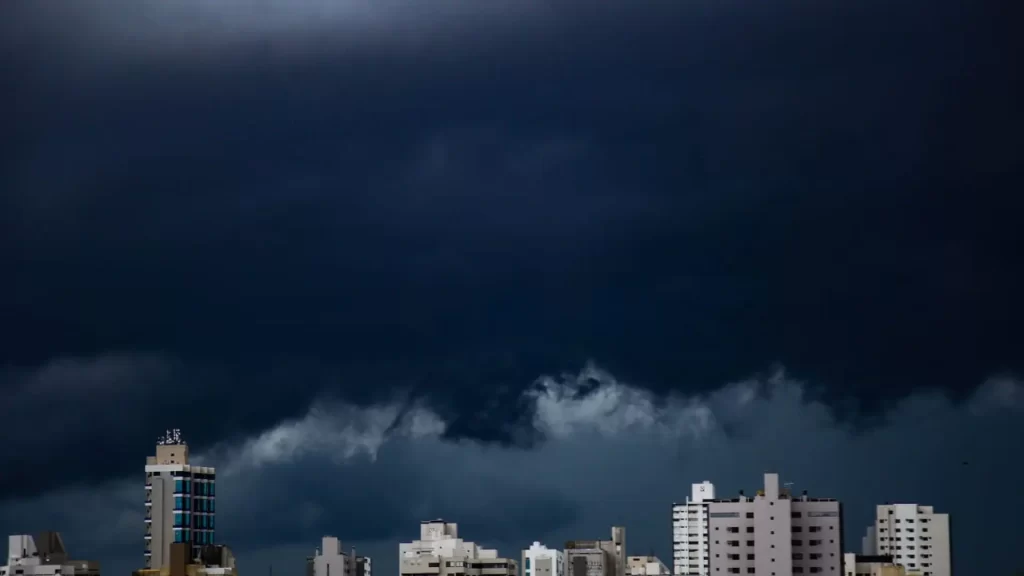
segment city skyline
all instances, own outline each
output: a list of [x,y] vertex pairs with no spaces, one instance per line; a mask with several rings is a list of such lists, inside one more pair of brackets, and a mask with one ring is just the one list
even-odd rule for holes
[[[684,501],[669,504],[672,570],[651,548],[651,556],[640,556],[626,546],[626,527],[611,526],[611,539],[567,539],[564,548],[548,548],[536,540],[517,557],[462,538],[454,522],[440,518],[420,521],[420,540],[396,542],[401,576],[424,576],[428,562],[456,558],[508,563],[508,576],[528,576],[560,568],[554,576],[622,576],[647,573],[653,565],[656,576],[705,576],[725,570],[740,573],[780,569],[784,574],[843,572],[843,563],[858,558],[888,558],[917,576],[949,576],[953,548],[948,514],[929,505],[887,502],[876,507],[862,537],[850,537],[840,499],[793,492],[794,482],[781,482],[779,473],[765,471],[763,487],[729,496],[717,493],[713,481],[694,482]],[[156,455],[146,458],[145,531],[147,544],[141,571],[167,569],[169,545],[180,542],[197,559],[201,545],[226,545],[210,536],[190,538],[178,511],[190,509],[214,512],[212,506],[194,506],[176,501],[187,494],[213,497],[213,488],[193,489],[186,481],[214,483],[215,467],[190,464],[188,445],[179,429],[170,429],[156,441]],[[356,547],[335,536],[324,536],[314,555],[303,558],[304,576],[329,576],[332,565],[336,576],[370,576],[371,555],[356,555]],[[39,536],[55,541],[61,563],[64,547],[60,533]],[[174,501],[165,508],[175,510],[172,524],[169,512],[156,513],[156,501]],[[174,526],[174,538],[161,536],[155,525]],[[441,573],[470,571],[460,563],[456,568],[441,569]],[[922,546],[898,541],[916,539],[934,541]],[[380,570],[389,570],[387,559],[373,563]],[[748,539],[744,550],[742,541],[723,543],[728,538]],[[11,569],[18,554],[33,553],[11,551]],[[32,536],[10,536],[10,542],[20,541]],[[604,560],[592,558],[595,552],[607,555]],[[174,490],[159,488],[164,484],[174,486]],[[775,564],[779,554],[786,564]],[[557,561],[547,553],[556,550]],[[484,576],[501,576],[492,570]],[[89,564],[99,574],[98,563]],[[804,541],[805,537],[827,539]],[[777,540],[786,546],[770,545]],[[207,526],[203,521],[192,525]]]
[[[447,518],[468,538],[517,562],[534,541],[556,548],[572,539],[608,539],[610,526],[627,527],[630,552],[673,564],[670,507],[707,479],[721,499],[753,494],[772,470],[789,490],[843,501],[845,551],[855,550],[882,504],[915,503],[949,515],[957,576],[1022,571],[1015,546],[1024,504],[1011,490],[1024,483],[1017,438],[1024,438],[1024,194],[1024,105],[1017,23],[998,0],[0,0],[0,423],[0,536],[59,531],[69,550],[119,576],[140,568],[145,551],[144,464],[164,430],[182,430],[192,465],[216,468],[216,514],[193,509],[189,537],[211,534],[254,576],[298,576],[326,534],[373,561],[373,576],[397,576],[396,543],[414,541],[420,521]],[[1001,502],[998,516],[974,503],[980,496]]]

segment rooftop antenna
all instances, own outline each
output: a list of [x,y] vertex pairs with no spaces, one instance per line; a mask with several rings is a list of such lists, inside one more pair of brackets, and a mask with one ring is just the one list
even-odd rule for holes
[[165,431],[165,434],[157,439],[157,445],[186,445],[186,442],[183,440],[180,429],[174,428]]

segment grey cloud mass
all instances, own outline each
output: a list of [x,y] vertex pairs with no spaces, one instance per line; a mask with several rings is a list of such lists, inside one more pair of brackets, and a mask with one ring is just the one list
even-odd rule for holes
[[[472,440],[444,441],[444,420],[427,408],[389,403],[360,408],[331,401],[313,405],[305,416],[276,425],[250,438],[219,445],[199,455],[202,461],[219,467],[221,488],[219,514],[222,539],[237,548],[246,571],[299,571],[303,555],[325,534],[335,534],[364,553],[375,553],[375,568],[389,574],[396,568],[397,542],[413,538],[418,520],[440,516],[460,522],[468,538],[500,546],[508,555],[536,538],[552,544],[620,522],[628,526],[632,551],[670,557],[669,505],[687,495],[690,482],[712,480],[723,495],[756,487],[764,470],[778,471],[798,489],[844,500],[846,545],[855,547],[878,502],[926,502],[952,515],[958,572],[998,573],[1005,565],[993,551],[1014,545],[1016,519],[1024,509],[1006,490],[1024,480],[1024,470],[1012,449],[1022,432],[1024,385],[1010,378],[993,378],[977,387],[966,404],[956,404],[937,392],[916,393],[888,409],[876,426],[857,430],[837,419],[832,410],[809,395],[807,385],[778,372],[768,377],[737,382],[699,396],[675,394],[660,399],[591,365],[577,374],[540,379],[527,392],[535,406],[531,425],[547,438],[534,448],[489,446]],[[115,574],[135,567],[140,552],[125,544],[139,540],[142,511],[139,473],[90,490],[67,488],[0,507],[0,527],[8,532],[60,526],[78,555],[102,558]],[[971,494],[1005,495],[1000,514],[993,516],[972,504]],[[995,528],[980,539],[970,527],[981,521]]]

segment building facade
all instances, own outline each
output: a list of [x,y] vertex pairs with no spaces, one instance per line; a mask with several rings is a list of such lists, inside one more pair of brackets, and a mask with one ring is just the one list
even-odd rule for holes
[[875,525],[869,528],[864,539],[866,553],[892,556],[895,563],[905,567],[908,575],[912,574],[924,576],[951,576],[951,548],[949,518],[947,514],[935,513],[933,507],[914,504],[888,504],[877,506]]
[[714,485],[708,481],[691,485],[691,494],[684,503],[674,503],[672,508],[673,544],[673,571],[676,576],[709,576],[708,516],[707,511],[708,502],[715,497]]
[[534,542],[529,548],[522,551],[520,565],[522,569],[522,576],[565,576],[564,555],[563,551],[550,549],[538,542]]
[[903,567],[893,563],[893,558],[889,556],[865,555],[859,555],[852,553],[846,553],[844,556],[844,576],[906,576],[907,573]]
[[399,570],[401,576],[518,576],[518,564],[515,560],[499,557],[496,550],[483,548],[472,542],[465,541],[458,537],[457,524],[438,520],[421,522],[419,540],[399,544]]
[[192,543],[178,542],[170,544],[167,563],[158,568],[146,568],[132,572],[132,576],[238,576],[234,555],[227,546],[219,545],[201,545],[198,554],[194,554]]
[[654,556],[629,556],[627,559],[627,576],[671,576],[671,572],[667,566],[658,558]]
[[356,556],[356,576],[372,576],[372,562],[370,557],[364,556]]
[[59,532],[44,532],[37,535],[13,535],[8,537],[8,553],[5,566],[0,566],[0,576],[100,576],[100,567],[98,562],[72,559],[68,555],[61,536]]
[[178,430],[171,430],[158,441],[154,456],[148,457],[145,469],[146,474],[145,557],[145,568],[158,569],[167,565],[170,560],[171,543],[188,543],[192,559],[197,559],[202,547],[215,544],[216,477],[215,468],[189,464],[188,446],[182,439]]
[[626,535],[624,527],[611,527],[611,540],[573,540],[565,543],[565,566],[566,576],[626,576]]
[[322,537],[321,547],[316,551],[314,556],[307,559],[307,576],[371,576],[371,564],[369,558],[357,556],[352,548],[348,554],[343,549],[342,545],[338,538],[329,536]]
[[842,573],[842,509],[838,500],[829,498],[811,498],[806,495],[794,498],[788,489],[780,488],[778,474],[769,473],[764,475],[764,487],[752,498],[742,495],[732,499],[713,499],[708,502],[709,564],[710,571],[716,574],[754,574],[758,576],[786,576],[802,574],[838,575]]

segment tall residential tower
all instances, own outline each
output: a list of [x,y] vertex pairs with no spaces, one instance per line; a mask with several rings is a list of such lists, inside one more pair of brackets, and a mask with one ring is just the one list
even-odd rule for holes
[[200,558],[201,546],[215,544],[215,468],[190,465],[188,446],[181,437],[180,431],[175,429],[167,432],[157,443],[155,456],[148,457],[146,465],[145,568],[158,569],[169,565],[171,543],[185,543],[190,545],[192,559]]
[[676,576],[708,576],[710,572],[709,567],[708,518],[708,501],[715,498],[715,487],[709,480],[692,485],[692,493],[685,503],[675,503],[672,508],[673,524],[673,571]]

